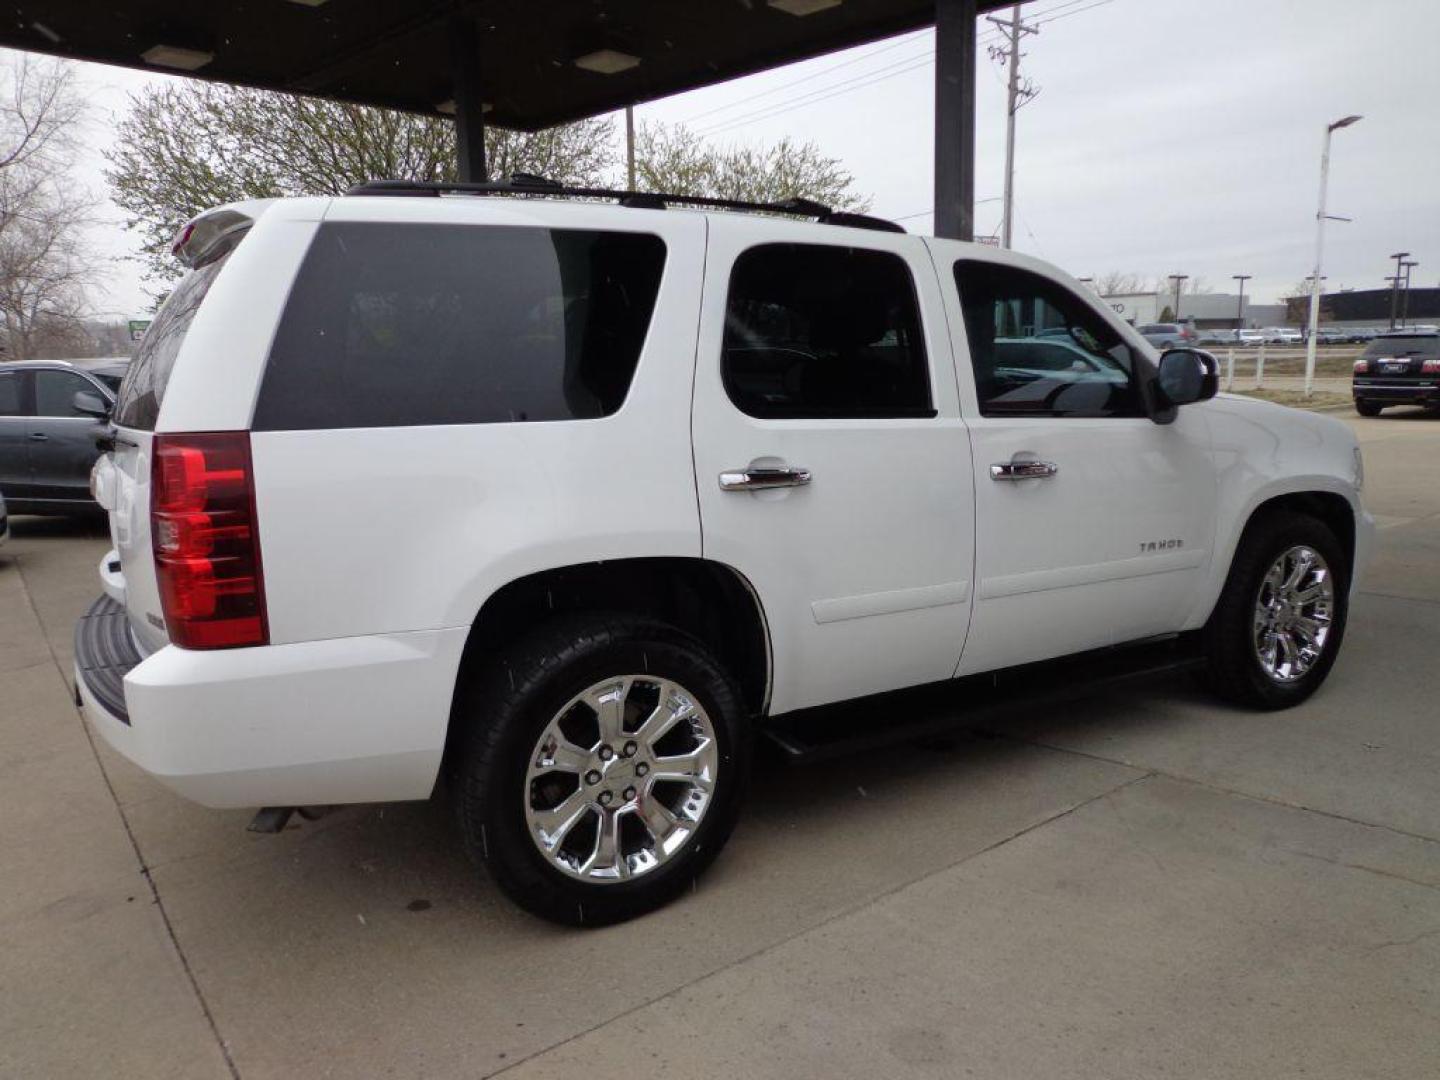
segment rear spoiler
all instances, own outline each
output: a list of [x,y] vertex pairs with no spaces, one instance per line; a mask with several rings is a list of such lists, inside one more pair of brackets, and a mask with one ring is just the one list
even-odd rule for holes
[[206,211],[188,221],[177,233],[170,250],[186,267],[193,269],[212,261],[234,248],[260,215],[273,200],[265,199],[236,203]]

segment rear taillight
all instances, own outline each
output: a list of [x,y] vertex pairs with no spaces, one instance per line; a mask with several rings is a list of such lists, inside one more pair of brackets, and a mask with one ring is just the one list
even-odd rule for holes
[[1367,373],[1369,369],[1369,364],[1368,360],[1363,358],[1355,360],[1353,367],[1353,372],[1357,374]]
[[267,644],[268,634],[248,432],[156,434],[153,445],[151,504],[152,543],[161,604],[169,637],[174,645],[194,649],[213,649]]
[[1424,359],[1421,366],[1422,373],[1427,374],[1440,374],[1440,357]]

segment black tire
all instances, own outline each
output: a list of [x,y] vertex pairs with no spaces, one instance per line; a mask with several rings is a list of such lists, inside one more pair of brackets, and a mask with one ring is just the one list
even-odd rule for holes
[[1378,403],[1361,399],[1355,400],[1355,407],[1358,414],[1365,417],[1375,417],[1380,416],[1383,406]]
[[[1242,705],[1269,710],[1288,708],[1305,700],[1323,683],[1336,658],[1343,639],[1347,619],[1350,566],[1332,530],[1317,518],[1291,511],[1279,510],[1261,514],[1249,524],[1238,546],[1222,594],[1200,636],[1206,662],[1202,679],[1215,693]],[[1296,545],[1307,545],[1321,555],[1330,569],[1334,588],[1332,622],[1322,651],[1307,673],[1290,682],[1276,681],[1262,666],[1252,639],[1255,608],[1265,576],[1280,555]]]
[[[499,887],[525,909],[550,921],[568,925],[603,926],[651,912],[687,890],[716,857],[733,829],[747,784],[752,739],[740,689],[700,641],[664,623],[626,614],[592,614],[556,617],[496,661],[466,675],[453,721],[468,726],[454,769],[454,800],[463,843],[470,857],[486,867]],[[526,820],[526,771],[538,740],[552,721],[577,694],[608,678],[642,672],[678,682],[704,708],[714,731],[719,756],[711,797],[691,837],[665,862],[629,880],[601,883],[583,881],[550,864],[532,839]]]

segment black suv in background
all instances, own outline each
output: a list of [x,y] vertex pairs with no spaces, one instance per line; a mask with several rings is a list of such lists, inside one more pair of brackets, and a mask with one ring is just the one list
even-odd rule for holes
[[1417,404],[1432,408],[1440,407],[1440,331],[1410,329],[1382,334],[1370,342],[1354,366],[1352,390],[1357,412],[1364,416],[1378,416],[1386,405]]
[[31,361],[0,364],[0,492],[12,514],[63,514],[100,512],[89,491],[89,475],[99,452],[95,440],[107,430],[109,414],[127,362],[123,361],[91,361],[84,366],[64,361]]

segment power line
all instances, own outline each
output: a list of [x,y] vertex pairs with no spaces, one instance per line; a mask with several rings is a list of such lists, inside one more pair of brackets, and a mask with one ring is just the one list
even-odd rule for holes
[[780,105],[765,106],[751,112],[728,118],[698,133],[701,138],[743,126],[757,119],[765,119],[848,92],[927,66],[934,63],[933,52],[928,50],[925,54],[910,56],[865,73],[818,88]]
[[927,31],[919,31],[892,42],[813,72],[809,75],[735,100],[698,113],[681,121],[682,124],[688,125],[716,113],[729,110],[807,82],[836,70],[843,68],[892,50],[918,41]]
[[[685,126],[707,116],[742,106],[750,102],[805,83],[811,83],[838,69],[849,66],[902,46],[917,43],[931,32],[927,29],[907,35],[901,40],[870,50],[863,54],[818,70],[806,76],[710,109],[681,121]],[[889,64],[816,89],[810,93],[817,93],[888,69]],[[910,57],[901,58],[897,63],[924,57],[933,59],[933,47],[926,41],[926,48]],[[982,43],[1000,37],[998,32],[987,31],[977,40]],[[715,126],[728,125],[739,118],[731,117],[714,121]],[[760,111],[776,107],[785,108],[791,103],[781,102],[762,106]],[[1068,0],[1062,7],[1082,0]]]
[[[921,68],[934,62],[933,48],[927,48],[925,53],[902,58],[882,66],[815,89],[792,101],[771,103],[741,115],[719,119],[712,125],[694,134],[701,138],[708,138],[830,99]],[[1037,13],[1036,26],[1060,20],[1108,4],[1114,0],[1067,0]],[[788,83],[776,90],[811,81],[836,67],[846,66],[852,62],[848,60],[810,76]],[[977,45],[999,40],[1005,36],[1004,30],[985,31],[977,39]],[[722,111],[773,92],[767,91],[725,106],[718,107],[710,112]],[[880,50],[872,50],[864,59],[892,47],[887,45]],[[917,36],[911,35],[905,43],[915,42]]]

